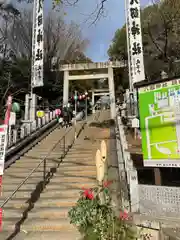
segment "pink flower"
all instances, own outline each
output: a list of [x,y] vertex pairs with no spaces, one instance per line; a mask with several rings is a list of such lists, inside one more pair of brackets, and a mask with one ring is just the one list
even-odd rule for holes
[[129,220],[129,214],[125,211],[120,211],[119,219],[120,218],[122,220]]

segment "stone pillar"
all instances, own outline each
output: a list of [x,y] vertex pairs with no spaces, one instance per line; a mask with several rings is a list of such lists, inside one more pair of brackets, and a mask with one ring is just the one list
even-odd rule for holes
[[114,82],[113,68],[112,67],[108,67],[108,82],[109,86],[110,100],[111,116],[112,119],[115,119],[116,115],[116,110],[115,97]]
[[95,106],[94,108],[95,102],[95,95],[93,90],[92,92],[92,113],[95,113]]
[[127,150],[128,145],[127,142],[124,130],[124,127],[121,121],[121,119],[122,118],[118,117],[118,122],[117,120],[118,126],[117,125],[120,139],[120,146],[121,144],[120,150],[122,153],[120,157],[121,157],[121,161],[123,162],[124,170],[127,175],[127,184],[129,188],[130,199],[130,208],[131,212],[135,212],[135,213],[139,212],[139,194],[138,177],[136,168],[133,165],[133,161],[130,154]]
[[94,106],[95,102],[94,90],[93,92],[92,90],[92,106]]
[[69,71],[64,71],[64,79],[63,94],[63,104],[67,104],[68,103],[69,95],[69,78],[68,80],[69,75]]
[[29,120],[29,102],[30,98],[29,100],[29,94],[26,94],[25,99],[25,111],[24,120]]
[[138,179],[137,170],[134,168],[130,169],[129,170],[129,180],[130,194],[130,198],[131,212],[135,213],[139,212],[139,192]]
[[31,121],[35,121],[36,117],[36,104],[37,106],[36,102],[37,104],[36,98],[36,94],[32,94],[31,99],[31,100],[30,104],[31,102],[30,107],[31,105],[30,110],[30,119]]

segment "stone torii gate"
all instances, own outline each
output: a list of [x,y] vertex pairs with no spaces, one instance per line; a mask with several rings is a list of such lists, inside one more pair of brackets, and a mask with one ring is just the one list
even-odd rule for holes
[[94,107],[95,101],[95,96],[109,96],[110,95],[109,90],[110,89],[91,89],[93,90],[88,91],[92,93],[92,104]]
[[[115,61],[113,62],[107,62],[89,63],[69,64],[61,65],[59,70],[64,72],[64,78],[63,99],[63,104],[67,104],[69,97],[69,81],[72,80],[72,81],[77,80],[90,80],[99,79],[97,80],[104,79],[108,79],[109,91],[110,98],[111,104],[111,118],[114,119],[116,115],[115,99],[114,80],[114,75],[113,70],[114,68],[118,68],[125,67],[125,66],[124,62]],[[75,75],[72,73],[76,71],[81,72],[81,74]],[[87,71],[91,71],[90,75],[89,72],[87,75]]]

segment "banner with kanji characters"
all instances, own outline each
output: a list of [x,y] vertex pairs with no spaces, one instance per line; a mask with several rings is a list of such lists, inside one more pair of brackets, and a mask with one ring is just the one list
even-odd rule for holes
[[7,125],[0,125],[0,176],[2,176],[4,171],[5,154],[7,139]]
[[32,69],[31,73],[32,75],[31,77],[32,81],[31,83],[33,88],[43,86],[43,68],[44,48],[44,32],[43,12],[43,0],[34,0],[33,22],[33,33],[32,46]]
[[130,76],[130,85],[132,85],[137,82],[145,80],[144,65],[143,53],[142,34],[141,27],[140,6],[140,0],[126,0],[126,8],[127,6],[126,13],[127,18],[126,22],[127,26],[128,46],[129,44],[128,49],[129,66]]
[[151,84],[147,86],[141,87],[138,90],[139,111],[140,117],[140,124],[142,140],[142,149],[144,162],[144,166],[161,167],[180,167],[180,79],[166,81],[161,83]]

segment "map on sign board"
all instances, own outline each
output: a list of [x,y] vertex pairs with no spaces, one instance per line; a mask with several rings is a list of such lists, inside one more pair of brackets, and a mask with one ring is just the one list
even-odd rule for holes
[[3,175],[4,169],[5,154],[6,144],[7,130],[7,126],[5,125],[0,125],[0,175]]
[[144,165],[147,166],[176,167],[180,167],[180,84],[178,80],[173,80],[163,83],[159,84],[151,85],[147,87],[143,87],[139,88],[138,92],[139,98],[139,105],[140,123],[142,139],[142,148],[144,161]]

